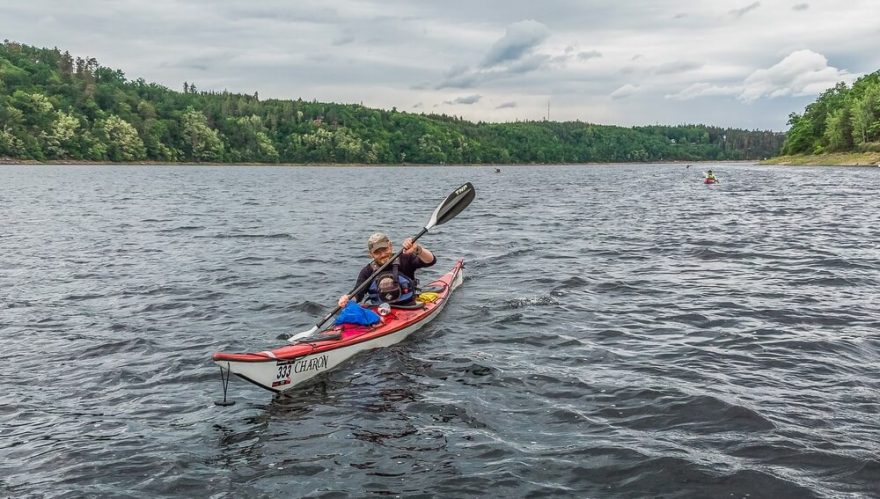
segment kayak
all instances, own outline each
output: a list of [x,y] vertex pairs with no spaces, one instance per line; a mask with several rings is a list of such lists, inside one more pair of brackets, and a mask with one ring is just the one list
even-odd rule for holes
[[706,178],[704,181],[705,184],[713,184],[717,182],[717,180],[712,178]]
[[[294,343],[270,350],[247,353],[230,353],[220,352],[213,354],[213,360],[221,369],[221,375],[226,383],[230,373],[276,393],[288,390],[322,373],[329,371],[361,351],[388,346],[398,343],[435,318],[445,307],[452,293],[463,281],[463,260],[458,260],[450,271],[424,288],[415,305],[397,307],[393,305],[386,315],[380,315],[381,321],[373,326],[346,324],[331,326],[303,338],[291,337]],[[377,305],[372,310],[379,313]],[[224,403],[226,388],[224,384]]]

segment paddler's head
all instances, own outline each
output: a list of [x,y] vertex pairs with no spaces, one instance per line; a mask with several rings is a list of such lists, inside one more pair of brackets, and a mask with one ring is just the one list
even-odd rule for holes
[[393,255],[393,248],[390,239],[384,233],[378,232],[371,235],[368,240],[368,250],[370,255],[377,264],[381,265],[388,261]]

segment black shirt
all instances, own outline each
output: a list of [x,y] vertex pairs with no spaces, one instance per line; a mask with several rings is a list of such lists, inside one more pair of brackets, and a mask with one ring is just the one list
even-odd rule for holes
[[[436,262],[436,256],[429,262],[425,263],[417,256],[411,254],[403,253],[397,260],[399,264],[398,271],[415,282],[415,271],[420,268],[433,266]],[[371,262],[361,269],[357,279],[355,287],[359,286],[371,276],[375,271]],[[359,302],[367,292],[369,286],[355,296]],[[386,267],[388,271],[392,270],[393,263]]]

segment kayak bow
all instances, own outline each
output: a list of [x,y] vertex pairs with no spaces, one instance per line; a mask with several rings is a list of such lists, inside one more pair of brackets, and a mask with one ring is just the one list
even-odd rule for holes
[[220,368],[224,383],[224,402],[218,405],[226,405],[226,390],[230,374],[234,374],[261,387],[274,392],[281,392],[289,389],[335,367],[359,352],[375,348],[386,347],[399,342],[435,318],[445,306],[452,293],[463,281],[463,260],[459,260],[449,272],[423,289],[429,292],[421,295],[426,301],[419,301],[416,306],[403,308],[392,307],[391,311],[376,325],[368,326],[345,324],[326,328],[291,345],[287,345],[271,350],[249,353],[214,353],[213,360]]

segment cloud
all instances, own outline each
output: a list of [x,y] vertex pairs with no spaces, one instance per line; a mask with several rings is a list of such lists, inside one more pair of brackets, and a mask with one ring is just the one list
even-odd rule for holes
[[[235,19],[246,20],[251,19],[303,23],[315,23],[332,25],[337,23],[341,16],[341,11],[331,7],[322,6],[318,3],[309,6],[307,1],[293,4],[291,8],[283,9],[269,2],[257,3],[231,3],[227,5],[214,2],[208,2],[205,7],[209,6],[213,7],[222,13]],[[157,3],[170,3],[161,1]]]
[[770,68],[757,70],[744,79],[741,84],[727,85],[715,85],[707,83],[696,83],[675,94],[665,95],[666,98],[676,100],[688,100],[703,97],[734,96],[741,101],[749,103],[762,98],[793,97],[816,95],[842,81],[852,82],[856,76],[828,65],[827,59],[822,55],[810,50],[800,50],[792,53]]
[[737,18],[741,18],[747,13],[758,8],[760,6],[760,2],[755,2],[747,6],[739,9],[734,9],[729,11],[729,14]]
[[551,60],[550,56],[543,54],[532,54],[503,67],[495,67],[487,69],[481,69],[469,68],[462,72],[447,72],[447,78],[435,87],[436,89],[451,88],[472,88],[490,81],[508,78],[532,72],[542,67]]
[[589,51],[582,51],[577,54],[577,58],[580,60],[587,60],[602,57],[601,53],[595,50]]
[[506,102],[501,104],[494,109],[500,109],[513,108],[517,107],[517,103],[512,101],[508,102]]
[[469,70],[467,73],[453,76],[447,78],[435,87],[435,89],[452,88],[462,88],[460,89],[470,88],[476,86],[481,82],[487,79],[486,75],[476,71]]
[[446,73],[447,77],[452,78],[462,75],[469,71],[469,66],[461,64],[457,64],[452,66]]
[[191,56],[185,56],[175,60],[165,61],[159,63],[159,67],[166,68],[181,68],[202,71],[206,71],[223,65],[234,57],[233,53],[225,51],[208,51],[208,52]]
[[842,81],[851,81],[855,78],[845,71],[829,66],[826,58],[822,55],[809,50],[799,50],[791,54],[775,65],[767,69],[757,70],[746,78],[743,84],[743,91],[739,97],[742,101],[751,102],[762,97],[771,97],[816,95]]
[[350,34],[344,34],[334,39],[331,43],[335,46],[340,46],[349,44],[355,42],[355,37]]
[[629,84],[625,84],[610,94],[610,97],[615,100],[629,97],[639,92],[639,87],[635,85]]
[[491,46],[488,52],[481,62],[474,67],[455,65],[447,71],[445,79],[437,85],[436,89],[449,88],[471,88],[492,80],[507,78],[531,72],[537,70],[552,59],[548,54],[536,53],[534,49],[540,45],[549,35],[549,29],[544,25],[532,19],[511,24],[506,28],[506,33]]
[[503,71],[499,71],[498,74],[506,76],[528,73],[537,70],[545,63],[550,60],[550,56],[543,54],[533,54],[516,61],[507,66]]
[[[695,71],[704,67],[704,64],[692,61],[675,60],[671,61],[652,65],[629,65],[621,67],[617,72],[631,81],[634,77],[625,75],[641,75],[638,77],[646,77],[651,76],[662,77],[671,75],[675,76],[679,76],[685,73]],[[645,59],[645,56],[637,55],[637,59]]]
[[444,101],[444,104],[455,105],[471,105],[476,103],[483,97],[480,95],[475,95],[471,95],[467,96],[459,97],[451,101]]
[[549,29],[545,25],[533,20],[526,20],[511,24],[507,27],[505,35],[494,43],[479,66],[483,68],[489,68],[518,60],[544,41],[549,35]]
[[809,4],[805,3],[801,3],[794,5],[791,10],[800,11],[804,11],[808,10],[809,6]]
[[[577,46],[571,45],[565,47],[563,53],[557,55],[549,56],[549,62],[556,68],[566,68],[569,62],[585,61],[603,56],[598,50],[580,50]],[[534,54],[532,57],[538,56],[544,54]]]
[[730,86],[714,85],[706,83],[695,83],[675,94],[669,94],[664,97],[668,99],[684,101],[703,97],[734,96],[739,94],[743,91],[741,86]]
[[674,61],[672,62],[660,64],[651,68],[652,72],[657,75],[678,74],[702,68],[704,64],[687,61]]

